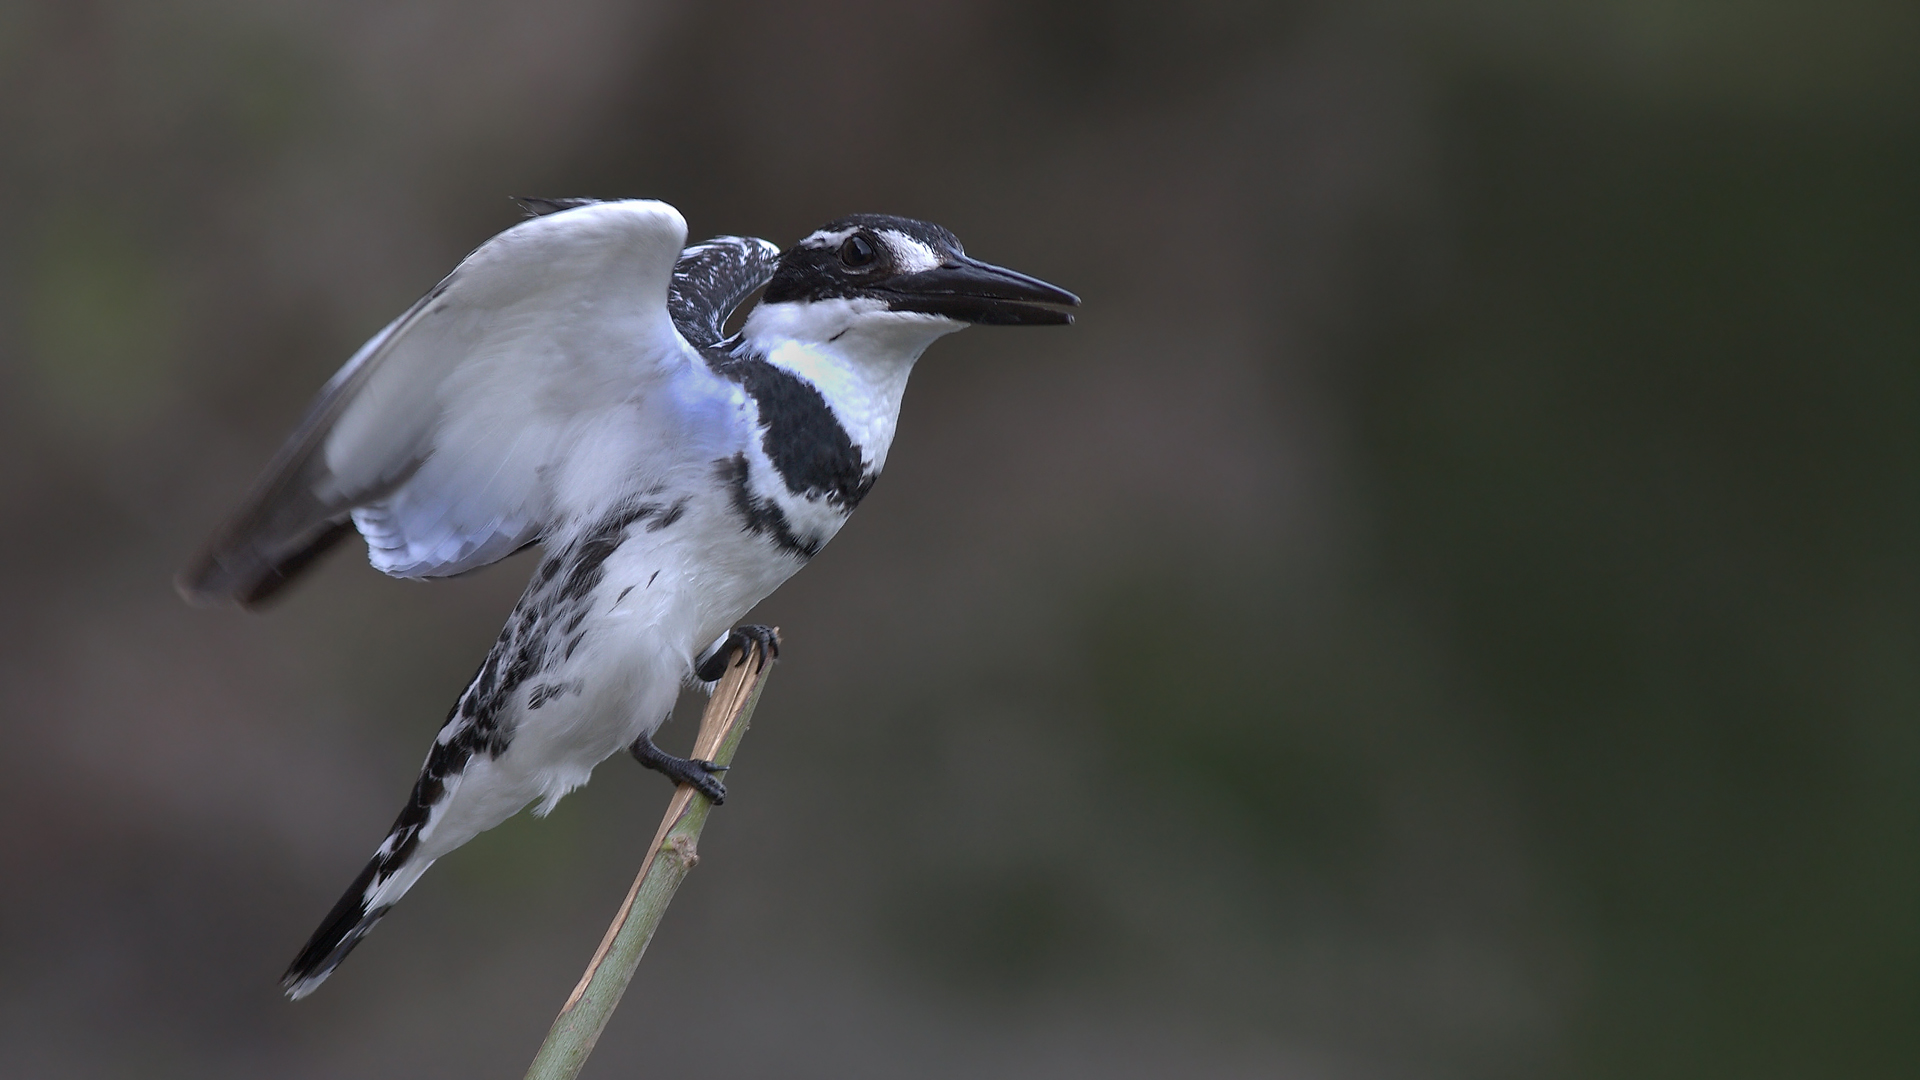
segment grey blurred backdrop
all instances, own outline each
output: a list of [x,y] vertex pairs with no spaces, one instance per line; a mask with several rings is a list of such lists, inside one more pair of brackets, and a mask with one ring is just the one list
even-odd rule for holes
[[[604,928],[669,793],[660,778],[615,759],[545,822],[519,818],[443,862],[313,1000],[287,1004],[275,979],[391,821],[437,726],[525,580],[529,557],[434,587],[380,578],[355,549],[262,617],[184,608],[169,576],[250,481],[320,383],[364,339],[516,214],[508,195],[660,196],[682,207],[694,231],[793,239],[848,211],[900,212],[946,223],[980,256],[1063,283],[1087,301],[1070,331],[971,331],[936,345],[917,371],[887,475],[842,537],[758,612],[789,645],[692,876],[587,1073],[593,1077],[1888,1077],[1920,1074],[1920,9],[1908,3],[1083,4],[1069,0],[819,3],[12,1],[0,15],[0,865],[0,1074],[9,1077],[517,1077]],[[662,741],[688,745],[691,705]]]

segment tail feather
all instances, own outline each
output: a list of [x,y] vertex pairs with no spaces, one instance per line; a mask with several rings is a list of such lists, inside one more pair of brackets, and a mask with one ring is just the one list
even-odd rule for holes
[[291,999],[300,1000],[316,989],[435,860],[418,852],[419,831],[429,815],[416,798],[401,815],[392,832],[334,906],[282,977],[281,986]]
[[409,799],[382,844],[336,904],[282,977],[282,988],[296,1001],[313,992],[439,857],[524,807],[538,792],[483,781],[476,790],[479,809],[470,806],[463,825],[427,841],[436,819],[463,786],[464,772],[478,749],[486,746],[490,758],[504,751],[504,738],[496,748],[487,741],[498,736],[490,712],[483,723],[475,718],[475,694],[484,696],[493,686],[503,644],[514,640],[505,632],[452,712],[428,756]]
[[385,857],[376,855],[367,865],[329,913],[283,976],[281,986],[291,999],[300,1000],[316,989],[390,908],[391,904],[372,904],[372,895],[386,863]]

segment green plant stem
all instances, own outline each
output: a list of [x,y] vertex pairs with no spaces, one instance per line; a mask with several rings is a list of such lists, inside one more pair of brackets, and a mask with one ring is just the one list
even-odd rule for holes
[[[713,803],[690,786],[682,784],[677,789],[635,881],[588,968],[557,1017],[526,1075],[527,1080],[573,1080],[579,1073],[625,991],[667,907],[689,870],[698,862],[697,841]],[[724,765],[730,764],[771,671],[771,663],[757,645],[748,650],[720,681],[705,711],[692,756]]]

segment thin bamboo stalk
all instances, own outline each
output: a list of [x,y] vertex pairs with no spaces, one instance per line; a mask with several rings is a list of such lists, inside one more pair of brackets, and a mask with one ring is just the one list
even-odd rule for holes
[[[561,1010],[526,1075],[526,1080],[575,1080],[624,993],[670,901],[688,872],[698,862],[697,841],[713,803],[689,785],[678,786],[636,879],[582,977]],[[744,734],[772,667],[761,647],[753,644],[719,682],[704,713],[692,756],[728,766]]]

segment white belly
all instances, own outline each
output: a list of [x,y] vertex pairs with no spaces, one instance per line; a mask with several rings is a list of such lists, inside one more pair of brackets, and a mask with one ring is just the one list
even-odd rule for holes
[[[507,746],[497,755],[476,753],[457,777],[448,777],[446,801],[421,836],[421,851],[430,859],[451,850],[538,799],[537,813],[546,813],[563,795],[587,782],[595,765],[661,726],[700,653],[804,563],[748,531],[723,492],[710,490],[678,501],[683,509],[666,525],[650,529],[668,516],[658,512],[626,526],[618,544],[598,563],[592,584],[568,596],[571,566],[539,570],[495,651],[532,657],[531,667],[498,703],[498,720]],[[516,628],[538,639],[536,648],[513,651]],[[458,714],[440,735],[444,742],[464,722]]]

